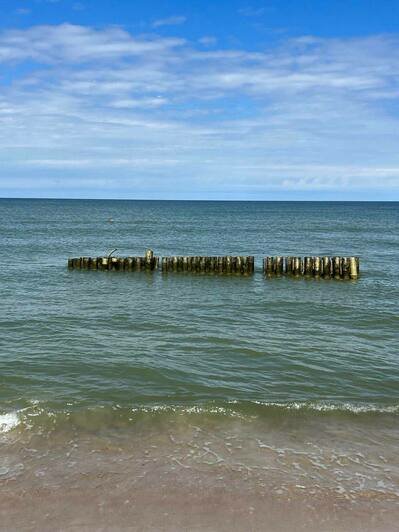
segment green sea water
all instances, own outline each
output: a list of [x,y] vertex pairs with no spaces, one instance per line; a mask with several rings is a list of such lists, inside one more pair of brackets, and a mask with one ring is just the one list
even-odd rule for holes
[[[399,514],[399,203],[322,203],[0,200],[0,530],[244,530],[374,532],[396,531]],[[250,277],[151,272],[112,272],[67,270],[68,256],[102,256],[116,248],[119,255],[142,255],[149,246],[158,255],[255,255],[256,272]],[[307,278],[264,278],[261,267],[264,255],[325,255],[359,255],[361,275],[357,281]]]
[[[306,409],[312,412],[394,413],[399,411],[399,203],[99,201],[71,200],[4,200],[0,201],[1,291],[0,316],[0,414],[4,427],[17,412],[23,416],[70,415],[84,411],[112,412],[152,409],[201,409],[205,411],[239,411],[249,415],[267,411],[281,417],[291,410]],[[223,254],[255,255],[256,271],[252,277],[123,272],[67,271],[67,256],[99,256],[117,248],[116,255],[142,255],[148,246],[158,255]],[[261,270],[262,257],[270,255],[359,255],[362,275],[357,281],[282,278],[264,279]]]

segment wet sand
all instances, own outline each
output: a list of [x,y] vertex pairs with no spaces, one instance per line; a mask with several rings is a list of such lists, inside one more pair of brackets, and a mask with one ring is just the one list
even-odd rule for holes
[[283,497],[262,493],[241,486],[242,479],[230,479],[232,485],[228,488],[210,484],[210,478],[203,479],[185,473],[177,478],[173,475],[164,476],[161,484],[156,474],[142,485],[134,484],[130,475],[139,475],[137,471],[125,476],[121,473],[110,474],[94,473],[82,482],[60,488],[40,487],[33,490],[15,486],[13,492],[2,497],[0,504],[1,530],[43,530],[155,530],[174,531],[178,530],[235,531],[292,531],[296,530],[317,531],[373,532],[397,530],[399,509],[390,509],[381,498],[377,498],[371,493],[358,500],[355,506],[332,493],[322,492],[311,498],[297,493],[287,494]]
[[[399,515],[399,472],[395,441],[397,436],[392,424],[385,424],[385,432],[377,426],[374,433],[360,422],[345,420],[321,420],[317,429],[302,420],[293,420],[290,426],[235,420],[210,420],[170,416],[157,421],[138,423],[131,427],[83,430],[75,426],[39,433],[23,430],[10,431],[0,439],[2,462],[0,473],[0,530],[62,530],[251,531],[377,532],[397,530]],[[362,439],[355,442],[353,438],[361,436],[360,431],[364,432]],[[380,448],[377,437],[385,441]]]

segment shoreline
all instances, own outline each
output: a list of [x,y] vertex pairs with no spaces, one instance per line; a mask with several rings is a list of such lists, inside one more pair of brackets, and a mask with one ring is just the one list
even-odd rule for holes
[[297,415],[261,417],[159,411],[142,413],[130,425],[111,418],[91,419],[86,416],[31,426],[15,427],[0,436],[0,448],[4,466],[0,473],[0,530],[156,530],[239,531],[243,530],[281,532],[300,530],[315,532],[392,532],[399,518],[399,462],[396,443],[399,435],[396,415],[375,416],[365,419],[364,415]]

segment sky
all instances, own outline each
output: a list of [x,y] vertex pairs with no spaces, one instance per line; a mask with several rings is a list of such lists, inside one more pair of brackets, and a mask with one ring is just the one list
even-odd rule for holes
[[253,200],[399,200],[399,0],[389,0],[133,0],[0,0],[0,197]]

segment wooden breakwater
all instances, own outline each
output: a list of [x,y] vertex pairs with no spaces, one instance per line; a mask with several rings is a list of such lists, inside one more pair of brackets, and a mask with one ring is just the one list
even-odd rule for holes
[[[148,249],[144,256],[115,257],[110,255],[103,257],[81,257],[68,259],[68,269],[75,269],[115,271],[151,271],[158,270],[160,265],[163,273],[178,272],[250,275],[254,274],[254,256],[173,256],[160,258],[154,255],[153,251]],[[305,257],[283,256],[268,256],[263,259],[263,270],[266,277],[288,275],[296,277],[303,276],[321,278],[350,279],[357,279],[359,275],[359,257],[325,256],[309,256]]]
[[145,256],[114,257],[110,255],[103,257],[90,257],[68,258],[68,269],[74,269],[98,270],[113,271],[151,271],[157,269],[159,264],[159,257],[154,256],[152,250],[147,250]]
[[359,275],[359,257],[325,256],[320,257],[318,256],[296,257],[290,256],[286,257],[280,256],[268,257],[264,258],[263,269],[266,276],[286,275],[301,276],[306,276],[341,279],[357,279]]
[[[162,257],[161,266],[162,273],[177,272],[232,274],[251,275],[254,271],[254,256],[172,256],[170,257]],[[148,249],[144,257],[115,257],[111,256],[101,257],[81,257],[68,259],[68,269],[74,269],[97,270],[120,271],[152,271],[158,269],[160,261],[158,257],[154,256],[153,251]]]
[[163,273],[174,272],[210,273],[227,274],[234,274],[249,275],[254,272],[254,256],[174,256],[172,257],[162,257],[161,268]]

